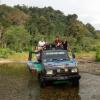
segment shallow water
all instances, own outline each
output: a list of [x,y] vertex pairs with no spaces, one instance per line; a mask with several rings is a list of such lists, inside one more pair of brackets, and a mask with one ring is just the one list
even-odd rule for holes
[[43,89],[40,88],[38,81],[36,77],[37,76],[32,76],[28,70],[26,64],[19,64],[15,63],[13,64],[0,64],[0,100],[100,100],[100,76],[98,76],[86,73],[81,73],[82,79],[81,77],[80,83],[80,87],[78,88],[76,88],[72,86],[65,84],[67,85],[61,84],[63,85],[52,86],[52,85],[47,87]]

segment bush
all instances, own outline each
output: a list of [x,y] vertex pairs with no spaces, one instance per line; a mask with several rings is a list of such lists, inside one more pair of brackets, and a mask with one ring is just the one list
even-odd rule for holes
[[96,50],[96,61],[100,61],[100,49],[98,50]]
[[2,48],[1,50],[0,48],[0,58],[7,58],[9,54],[10,55],[14,53],[14,52],[8,48],[4,49],[6,48]]

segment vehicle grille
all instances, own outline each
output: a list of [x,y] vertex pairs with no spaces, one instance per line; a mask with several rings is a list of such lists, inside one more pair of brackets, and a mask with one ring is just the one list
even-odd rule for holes
[[58,69],[56,69],[52,72],[54,72],[54,75],[68,75],[71,71],[69,68],[67,72],[66,73],[65,69],[59,69],[60,71],[59,72],[57,71]]

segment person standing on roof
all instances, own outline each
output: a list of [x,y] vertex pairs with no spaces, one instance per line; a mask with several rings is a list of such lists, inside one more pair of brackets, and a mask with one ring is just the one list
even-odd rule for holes
[[46,43],[45,42],[43,38],[42,39],[42,40],[38,42],[38,49],[41,50],[44,48]]
[[43,47],[44,47],[45,43],[44,39],[42,38],[43,39],[38,42],[38,46]]

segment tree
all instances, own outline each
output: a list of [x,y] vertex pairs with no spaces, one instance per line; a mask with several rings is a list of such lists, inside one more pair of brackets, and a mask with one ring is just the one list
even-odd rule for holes
[[93,38],[96,38],[96,31],[94,27],[89,23],[87,23],[86,26],[89,31],[90,31]]
[[0,45],[1,49],[3,46],[3,42],[4,42],[3,40],[4,36],[3,38],[4,32],[4,28],[1,24],[0,22]]
[[66,18],[66,31],[68,36],[69,36],[73,35],[71,36],[76,37],[78,33],[78,19],[77,21],[78,16],[75,14],[71,15],[68,15]]
[[12,24],[17,25],[21,25],[25,24],[28,19],[29,16],[27,15],[23,12],[16,8],[14,8],[11,12],[10,14],[9,12],[10,21],[11,19]]
[[[61,11],[57,10],[55,10],[51,7],[37,8],[39,7],[30,7],[24,6],[26,5],[20,6],[18,5],[14,7],[10,7],[6,5],[0,5],[0,47],[5,47],[4,46],[4,45],[15,50],[21,49],[21,48],[23,49],[35,44],[42,38],[46,38],[46,40],[52,42],[52,41],[56,35],[60,35],[61,38],[67,38],[69,41],[69,45],[70,43],[71,47],[78,47],[81,51],[83,47],[84,49],[84,50],[91,48],[91,47],[87,45],[90,45],[91,40],[95,40],[99,41],[100,35],[100,31],[95,30],[95,29],[91,24],[87,23],[86,25],[82,23],[82,22],[78,20],[78,16],[75,14],[73,14],[66,16]],[[96,44],[94,45],[97,45],[97,42],[95,42]],[[30,42],[30,46],[29,44]],[[3,43],[3,46],[2,45]]]
[[96,39],[100,39],[100,31],[96,31]]
[[38,24],[39,22],[38,27],[39,25],[38,29],[39,27],[39,31],[41,34],[45,34],[44,35],[48,33],[48,26],[49,24],[47,20],[44,16],[40,16],[39,20]]
[[8,28],[5,34],[5,40],[6,46],[17,51],[19,50],[26,49],[28,47],[30,40],[30,35],[25,29],[23,26],[12,26]]
[[89,23],[87,23],[86,26],[89,31],[94,34],[95,32],[95,28]]

